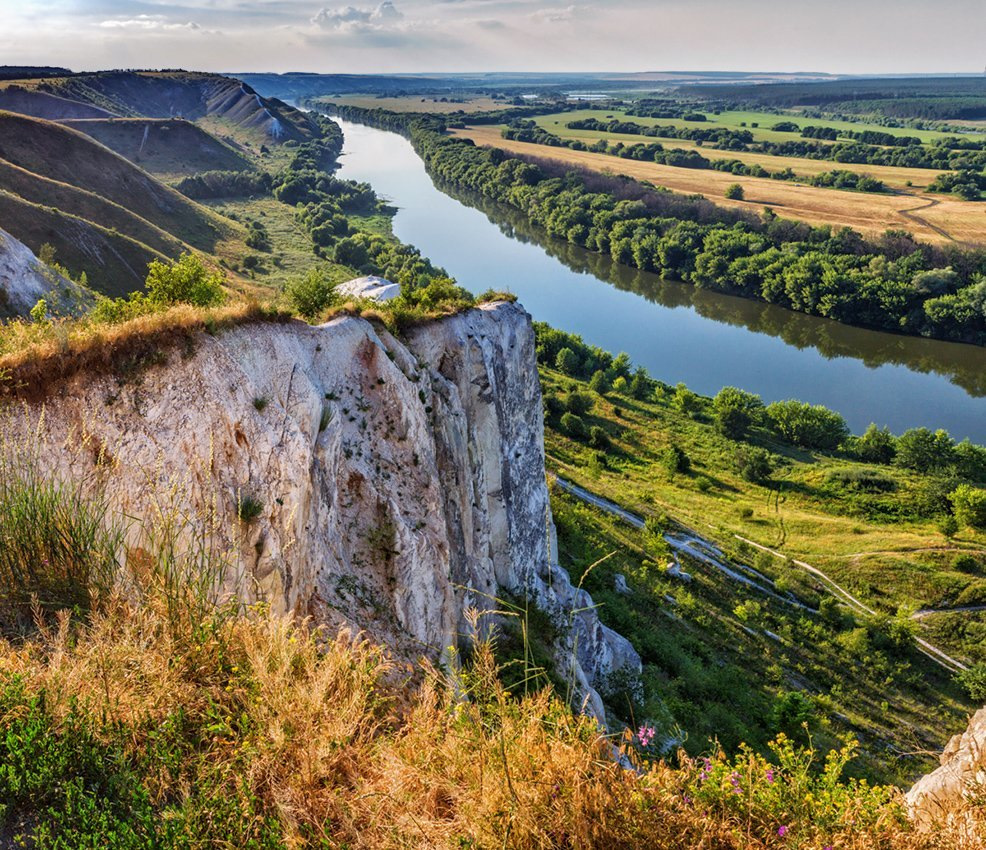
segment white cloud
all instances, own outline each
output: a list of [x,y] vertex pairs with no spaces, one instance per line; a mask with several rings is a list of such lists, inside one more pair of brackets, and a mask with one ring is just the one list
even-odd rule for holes
[[143,14],[130,18],[118,18],[101,21],[97,24],[102,29],[121,30],[153,31],[196,30],[200,28],[198,24],[191,21],[185,22],[172,22],[162,15],[151,15]]
[[559,23],[572,21],[575,17],[578,10],[575,5],[571,5],[561,8],[544,8],[531,13],[531,17],[538,22],[549,23]]
[[326,29],[344,29],[367,25],[374,28],[380,28],[401,20],[404,17],[391,0],[384,0],[376,8],[348,6],[336,8],[323,7],[312,19],[312,23]]

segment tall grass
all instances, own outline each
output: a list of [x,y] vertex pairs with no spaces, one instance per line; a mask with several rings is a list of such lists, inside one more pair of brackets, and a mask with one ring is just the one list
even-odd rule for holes
[[62,609],[85,610],[110,590],[117,574],[122,529],[111,520],[105,496],[96,487],[85,493],[79,485],[45,474],[38,458],[23,454],[17,458],[0,452],[0,624],[9,627],[30,619],[32,608],[49,613]]

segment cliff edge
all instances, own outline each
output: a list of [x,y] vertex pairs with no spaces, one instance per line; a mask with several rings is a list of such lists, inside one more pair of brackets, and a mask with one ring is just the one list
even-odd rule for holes
[[570,678],[586,710],[603,717],[602,692],[613,673],[638,675],[641,659],[626,640],[600,623],[585,592],[574,588],[557,560],[544,463],[542,408],[531,319],[519,305],[498,302],[414,328],[401,340],[363,318],[339,317],[317,328],[301,323],[244,325],[216,336],[203,335],[187,350],[165,352],[124,373],[99,377],[80,375],[51,390],[44,404],[12,413],[7,425],[31,440],[47,466],[78,481],[98,480],[117,510],[144,521],[163,512],[162,500],[229,554],[226,587],[245,601],[266,600],[275,607],[332,626],[354,626],[391,645],[400,656],[446,658],[472,636],[468,610],[491,611],[502,594],[534,600],[559,628],[555,662]]

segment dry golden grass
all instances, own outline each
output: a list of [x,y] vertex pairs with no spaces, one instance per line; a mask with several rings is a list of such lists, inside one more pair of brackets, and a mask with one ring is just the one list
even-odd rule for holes
[[[380,647],[344,632],[333,637],[274,615],[260,605],[241,615],[217,619],[207,631],[175,632],[159,599],[149,594],[139,606],[114,596],[86,625],[72,624],[66,615],[22,644],[0,643],[0,678],[18,677],[30,692],[45,691],[46,709],[57,721],[80,715],[99,718],[103,728],[127,728],[125,748],[133,759],[147,756],[157,730],[179,713],[191,725],[204,718],[236,718],[237,728],[255,730],[244,742],[232,728],[217,731],[200,745],[205,761],[234,788],[245,784],[267,812],[274,812],[286,847],[411,848],[698,848],[730,850],[797,846],[803,848],[962,850],[982,845],[943,831],[918,836],[906,826],[893,799],[870,809],[850,801],[824,830],[790,810],[788,838],[752,803],[750,816],[737,815],[735,804],[691,800],[701,763],[642,763],[633,771],[614,761],[614,746],[589,718],[574,715],[546,691],[516,700],[500,686],[489,646],[479,646],[474,665],[453,680],[424,664],[413,687],[411,671],[395,664]],[[151,799],[167,799],[182,791],[164,768],[146,776]],[[751,756],[751,770],[763,770]]]
[[255,302],[239,302],[224,307],[205,309],[182,305],[114,325],[99,323],[86,319],[64,319],[42,324],[16,321],[0,326],[0,397],[36,401],[48,395],[58,383],[80,373],[95,376],[139,365],[141,361],[160,356],[161,352],[191,341],[195,334],[258,321],[288,321],[290,314]]
[[[472,127],[453,131],[454,135],[471,139],[481,145],[579,166],[602,172],[619,173],[679,192],[702,195],[722,206],[750,210],[770,206],[781,216],[814,224],[851,227],[868,234],[878,234],[888,229],[906,229],[922,240],[937,243],[955,242],[973,244],[986,243],[986,205],[919,194],[879,194],[845,191],[801,185],[796,182],[737,176],[724,172],[674,167],[619,158],[605,154],[577,151],[503,139],[497,127]],[[736,182],[743,187],[745,198],[742,202],[724,198],[725,189]]]

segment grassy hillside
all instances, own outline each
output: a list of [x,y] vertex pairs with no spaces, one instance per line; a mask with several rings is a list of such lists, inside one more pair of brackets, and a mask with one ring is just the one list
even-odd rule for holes
[[[914,636],[930,640],[969,665],[984,660],[982,610],[914,617],[920,609],[950,610],[986,601],[986,535],[969,527],[941,532],[944,493],[955,487],[954,473],[922,474],[899,466],[861,462],[848,453],[811,451],[789,445],[765,428],[754,428],[744,440],[731,439],[718,431],[712,401],[669,387],[632,392],[628,378],[614,390],[558,371],[552,364],[541,365],[547,414],[546,449],[549,470],[648,519],[647,529],[639,530],[558,488],[552,493],[562,564],[591,592],[605,622],[633,640],[645,661],[644,692],[624,704],[622,715],[665,725],[681,724],[689,751],[699,752],[713,736],[730,749],[744,742],[761,747],[779,730],[797,736],[803,720],[820,743],[849,730],[863,742],[861,770],[876,779],[907,782],[933,764],[927,756],[963,727],[971,704],[951,673],[917,651]],[[774,591],[772,597],[686,553],[678,558],[693,580],[683,581],[665,568],[674,558],[661,533],[682,526],[717,544],[742,575]],[[874,616],[861,613],[795,561],[817,567],[876,611]],[[746,458],[764,452],[771,470],[751,482]],[[626,577],[629,594],[617,587],[616,574]],[[580,423],[563,418],[578,408]]]
[[242,154],[212,136],[194,123],[178,119],[90,119],[64,122],[67,126],[86,134],[150,173],[165,177],[182,176],[207,171],[228,171],[249,169],[253,166]]
[[[157,255],[175,256],[188,246],[218,258],[245,255],[245,232],[234,222],[217,215],[156,180],[151,175],[84,134],[58,124],[11,113],[0,113],[0,189],[28,204],[20,207],[24,215],[6,220],[12,233],[37,252],[45,241],[55,246],[59,260],[75,274],[85,271],[95,289],[120,295],[141,285],[148,261]],[[98,240],[82,235],[78,225],[62,230],[55,221],[64,216],[89,224],[86,233],[103,232]]]

